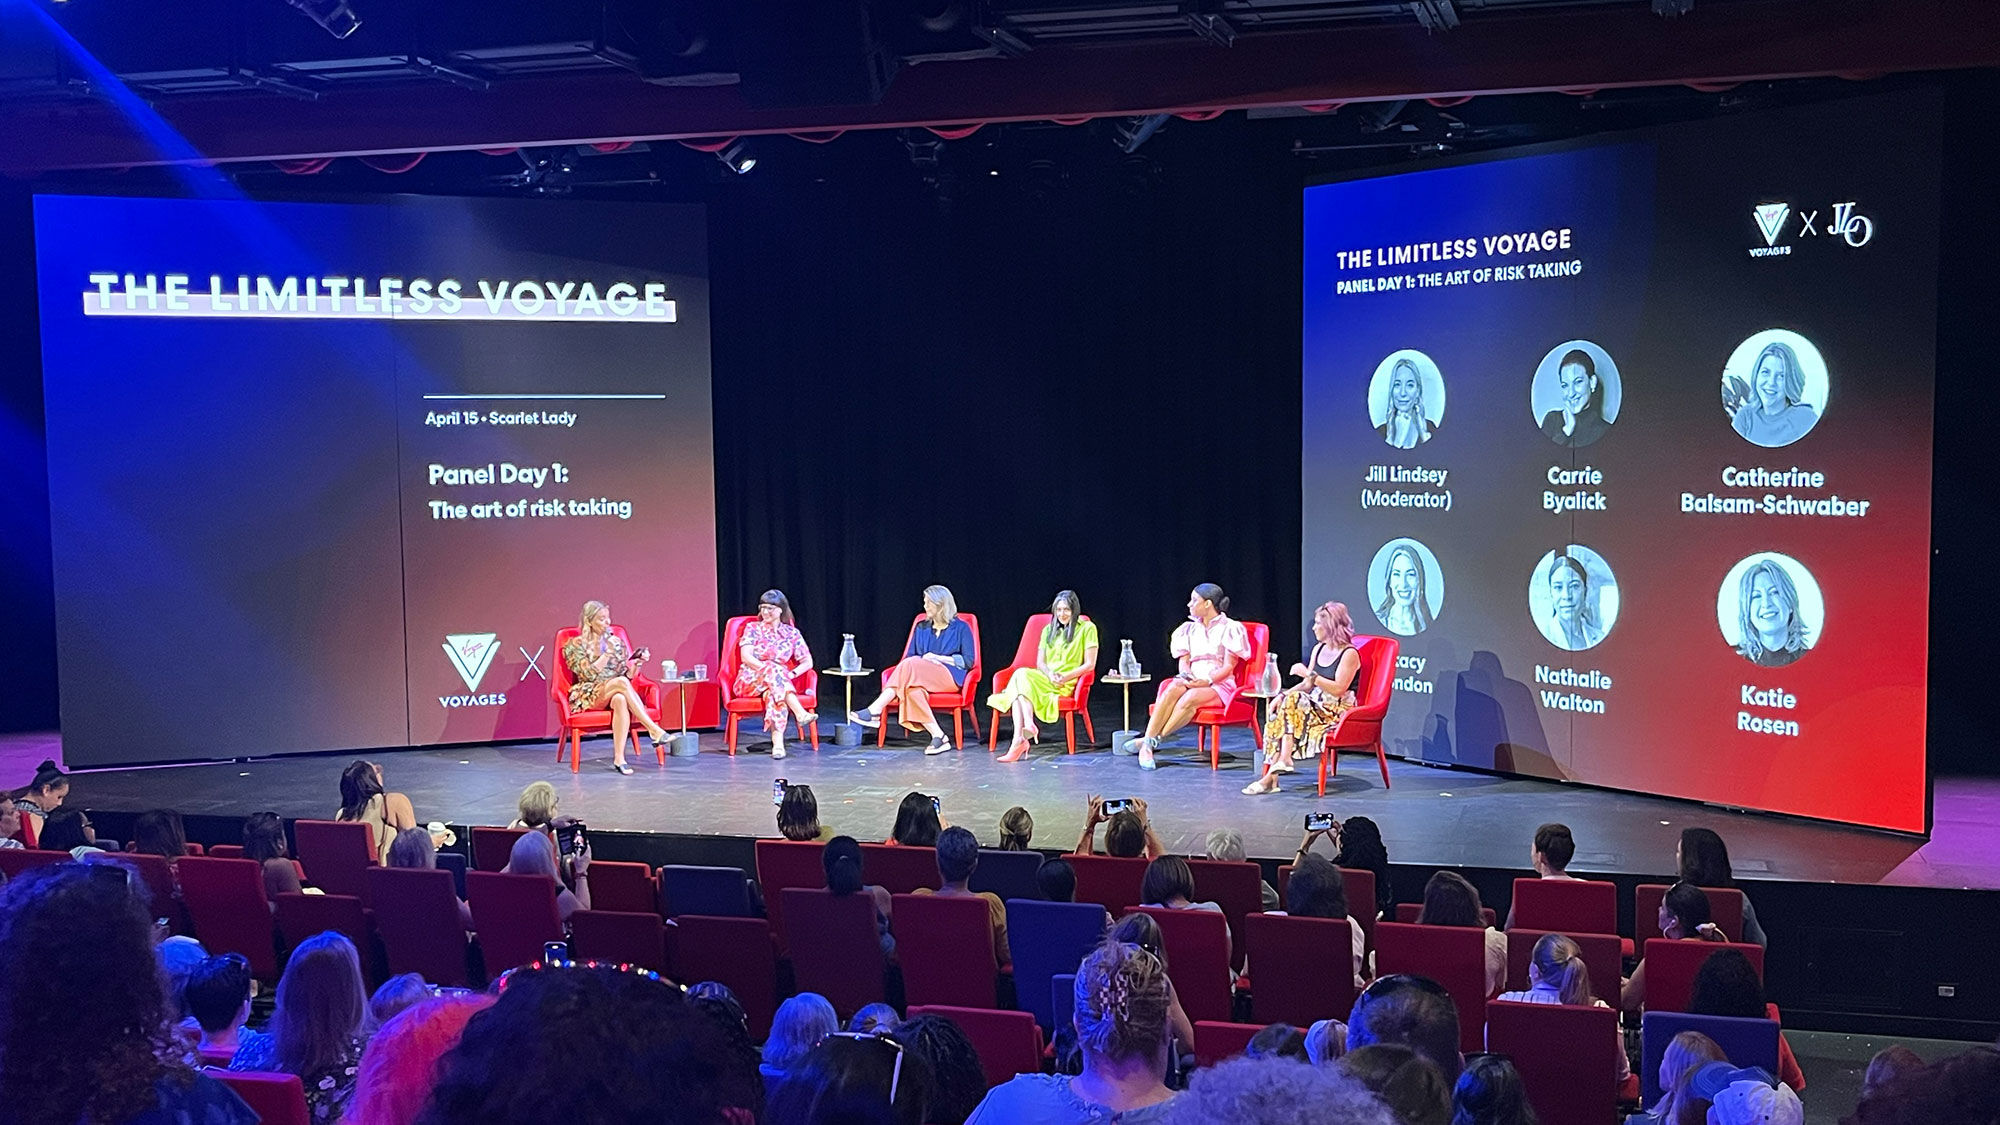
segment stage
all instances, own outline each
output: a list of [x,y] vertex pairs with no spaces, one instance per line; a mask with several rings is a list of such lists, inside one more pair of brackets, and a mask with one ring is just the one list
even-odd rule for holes
[[[819,753],[796,741],[785,761],[771,760],[767,744],[746,729],[743,750],[729,758],[719,732],[703,732],[701,756],[654,762],[649,749],[628,778],[610,772],[608,739],[586,741],[583,772],[557,765],[554,742],[378,752],[390,788],[409,794],[420,818],[460,825],[508,823],[521,787],[540,778],[556,783],[566,811],[601,831],[743,838],[774,835],[770,783],[777,776],[813,786],[824,823],[866,841],[887,838],[901,797],[914,788],[941,798],[944,817],[992,843],[1002,811],[1018,803],[1035,815],[1034,847],[1067,851],[1081,831],[1086,793],[1145,798],[1156,829],[1169,851],[1199,854],[1208,831],[1225,826],[1241,831],[1250,857],[1286,860],[1297,847],[1304,813],[1324,808],[1343,818],[1366,814],[1378,823],[1395,865],[1525,869],[1534,827],[1550,820],[1570,824],[1579,844],[1572,871],[1610,875],[1663,875],[1671,871],[1678,832],[1694,824],[1715,828],[1728,840],[1737,876],[1748,882],[1836,883],[1948,889],[2000,889],[2000,779],[1940,779],[1935,787],[1934,836],[1923,839],[1653,797],[1420,765],[1391,758],[1387,790],[1372,758],[1343,754],[1323,800],[1314,794],[1313,775],[1302,768],[1278,795],[1252,798],[1238,792],[1252,778],[1249,735],[1239,728],[1226,733],[1221,770],[1196,760],[1192,735],[1171,739],[1153,774],[1102,746],[1065,755],[1057,727],[1025,763],[994,763],[983,744],[927,760],[914,744],[836,748],[829,725]],[[76,774],[71,802],[95,810],[127,813],[168,806],[188,816],[236,817],[267,809],[289,818],[330,816],[337,803],[337,774],[350,755],[317,755],[218,763],[94,770]],[[0,735],[0,781],[24,783],[42,757],[61,757],[58,734]],[[1097,722],[1101,735],[1117,723],[1109,712]]]

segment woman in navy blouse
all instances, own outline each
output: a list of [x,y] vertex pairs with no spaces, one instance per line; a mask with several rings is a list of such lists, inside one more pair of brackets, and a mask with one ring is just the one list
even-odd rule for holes
[[962,689],[975,657],[971,628],[958,618],[955,600],[947,587],[932,584],[923,591],[923,608],[926,620],[914,630],[904,657],[885,677],[885,690],[866,708],[849,714],[850,721],[872,728],[880,726],[882,711],[893,697],[901,712],[901,722],[908,728],[921,728],[931,736],[925,755],[938,755],[954,748],[942,730],[929,703],[930,693]]

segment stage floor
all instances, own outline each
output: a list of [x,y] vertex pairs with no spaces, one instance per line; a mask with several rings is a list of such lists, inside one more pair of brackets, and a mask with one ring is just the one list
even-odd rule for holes
[[[1323,800],[1303,767],[1278,795],[1252,799],[1238,792],[1252,778],[1249,735],[1227,734],[1221,771],[1195,759],[1191,736],[1168,747],[1153,774],[1102,747],[1066,756],[1059,739],[1014,766],[993,763],[983,745],[927,760],[915,746],[795,748],[783,762],[770,759],[766,744],[746,737],[747,752],[726,757],[720,733],[704,734],[698,758],[640,759],[631,778],[610,772],[607,740],[588,741],[582,773],[556,766],[554,743],[396,751],[380,754],[390,787],[410,795],[421,820],[500,825],[513,819],[517,794],[530,780],[552,780],[569,812],[601,829],[752,837],[774,834],[769,783],[777,776],[813,785],[825,824],[867,841],[887,837],[901,796],[913,789],[940,796],[945,817],[992,843],[1003,810],[1019,803],[1035,815],[1035,846],[1068,849],[1077,841],[1087,793],[1145,798],[1157,830],[1170,851],[1199,853],[1206,833],[1221,826],[1241,830],[1251,857],[1289,857],[1297,846],[1304,813],[1323,808],[1342,818],[1365,814],[1379,823],[1393,861],[1403,864],[1526,868],[1532,831],[1547,820],[1570,824],[1579,844],[1572,870],[1613,874],[1666,874],[1682,827],[1708,825],[1728,839],[1737,875],[1744,879],[2000,889],[2000,779],[1940,779],[1936,787],[1931,841],[1650,797],[1390,761],[1393,788],[1385,789],[1374,760],[1344,755]],[[337,776],[348,755],[90,771],[77,775],[71,800],[90,808],[121,812],[168,806],[185,814],[238,815],[269,809],[287,817],[328,817],[337,805]],[[61,756],[58,735],[0,735],[0,781],[24,784],[40,759]]]

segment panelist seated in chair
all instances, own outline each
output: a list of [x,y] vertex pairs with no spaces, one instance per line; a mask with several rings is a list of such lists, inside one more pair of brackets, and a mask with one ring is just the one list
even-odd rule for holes
[[1354,630],[1351,615],[1344,603],[1329,601],[1316,609],[1312,629],[1317,641],[1306,662],[1294,663],[1290,672],[1301,679],[1270,703],[1265,735],[1265,773],[1241,791],[1251,795],[1277,792],[1279,787],[1278,774],[1294,772],[1296,758],[1316,756],[1343,714],[1356,705],[1355,687],[1362,667],[1358,651],[1352,644]]
[[1162,684],[1146,729],[1135,745],[1141,769],[1155,769],[1155,753],[1162,738],[1192,722],[1197,712],[1204,707],[1227,707],[1238,691],[1234,677],[1238,664],[1252,655],[1245,626],[1227,617],[1229,598],[1215,583],[1202,583],[1193,588],[1188,604],[1190,619],[1179,626],[1171,637],[1171,654],[1179,660],[1179,674]]
[[928,699],[932,693],[957,691],[964,686],[974,662],[974,645],[970,626],[958,617],[956,602],[949,588],[934,584],[923,591],[922,608],[927,620],[914,629],[902,660],[887,675],[883,692],[865,708],[849,714],[850,721],[869,728],[880,727],[882,711],[893,698],[901,712],[901,721],[906,728],[920,728],[931,736],[924,754],[937,755],[954,748],[937,721]]
[[569,705],[572,713],[609,709],[614,756],[612,770],[628,776],[632,771],[625,759],[626,740],[633,721],[647,728],[656,752],[662,748],[668,732],[650,717],[631,679],[649,653],[643,647],[636,653],[628,651],[625,642],[612,630],[609,606],[599,600],[586,601],[579,616],[579,634],[564,644],[561,657],[575,680],[569,692]]
[[802,728],[814,720],[797,694],[795,678],[811,668],[812,655],[795,624],[793,613],[785,594],[772,588],[759,596],[756,620],[747,624],[741,632],[739,669],[732,689],[739,696],[762,698],[764,723],[772,738],[772,758],[786,757],[785,738],[789,720],[795,717]]
[[1095,666],[1100,643],[1095,623],[1082,619],[1078,595],[1070,589],[1057,592],[1050,607],[1051,620],[1044,628],[1038,644],[1036,666],[1013,669],[1006,685],[990,697],[988,705],[998,712],[1012,713],[1015,734],[1008,752],[998,760],[1005,762],[1019,761],[1039,734],[1038,723],[1057,720],[1059,700],[1070,695],[1077,680]]

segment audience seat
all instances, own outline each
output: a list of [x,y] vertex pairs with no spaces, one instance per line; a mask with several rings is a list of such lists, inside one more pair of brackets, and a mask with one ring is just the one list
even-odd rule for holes
[[587,869],[593,910],[620,912],[660,913],[660,894],[652,869],[646,863],[593,860]]
[[1228,1021],[1234,1013],[1229,935],[1226,918],[1213,911],[1140,906],[1135,910],[1152,916],[1161,928],[1169,971],[1176,995],[1190,1020]]
[[468,969],[469,946],[460,916],[454,881],[448,871],[432,869],[375,868],[366,872],[375,925],[385,951],[388,973],[395,975],[413,971],[432,984],[447,987],[466,987],[472,983]]
[[302,1081],[298,1076],[286,1073],[218,1070],[211,1069],[207,1072],[237,1093],[257,1116],[262,1125],[309,1125],[310,1117],[305,1099]]
[[1642,1084],[1642,1106],[1649,1108],[1656,1104],[1662,1092],[1658,1084],[1659,1067],[1667,1047],[1681,1031],[1697,1031],[1717,1042],[1734,1067],[1758,1066],[1775,1075],[1779,1072],[1780,1030],[1776,1020],[1695,1015],[1684,1012],[1648,1011],[1642,1016],[1640,1077]]
[[1722,943],[1654,938],[1644,943],[1642,960],[1645,966],[1644,1005],[1647,1011],[1685,1012],[1690,1002],[1694,979],[1702,964],[1716,952],[1727,949],[1737,950],[1747,957],[1761,979],[1763,975],[1764,949],[1752,943]]
[[547,875],[507,874],[484,871],[468,872],[469,903],[488,975],[494,979],[510,969],[542,960],[544,943],[566,939],[557,906],[557,881]]
[[1266,1026],[1262,1024],[1206,1020],[1194,1020],[1196,1062],[1198,1066],[1207,1067],[1244,1053],[1251,1039]]
[[928,1014],[947,1018],[962,1029],[978,1054],[988,1088],[1005,1082],[1019,1074],[1040,1073],[1044,1049],[1044,1039],[1034,1017],[1026,1012],[934,1005],[912,1004],[906,1011],[909,1018]]
[[356,896],[366,901],[366,881],[363,873],[370,867],[378,866],[378,843],[374,840],[372,826],[364,823],[301,819],[293,822],[297,857],[307,870],[309,883],[331,895]]
[[1610,882],[1576,879],[1515,878],[1513,886],[1512,910],[1509,925],[1513,928],[1566,933],[1616,934],[1617,930],[1616,885]]
[[895,894],[891,913],[907,1003],[914,1005],[938,1005],[968,1009],[998,1008],[997,963],[988,901],[978,897],[942,897],[935,894]]
[[1037,875],[1045,857],[1038,850],[1017,851],[982,848],[979,853],[979,862],[967,886],[973,891],[994,893],[1004,901],[1013,898],[1041,898]]
[[[1622,961],[1621,938],[1614,934],[1564,932],[1578,945],[1591,982],[1592,995],[1615,1008],[1619,1007]],[[1515,929],[1506,932],[1509,951],[1509,965],[1505,990],[1521,991],[1529,988],[1529,970],[1535,945],[1550,931]]]
[[[1106,930],[1106,916],[1102,907],[1092,903],[1064,903],[1012,898],[1006,905],[1018,1005],[1033,1014],[1047,1035],[1053,1036],[1056,1027],[1055,1010],[1050,1007],[1049,981],[1058,974],[1074,974],[1084,957],[1102,941]],[[1070,1010],[1066,1004],[1059,1010],[1064,1021],[1069,1018]]]
[[1541,1125],[1604,1125],[1617,1119],[1619,1054],[1624,1049],[1618,1030],[1618,1012],[1611,1008],[1495,1001],[1488,1004],[1485,1050],[1510,1057],[1521,1076],[1526,1095]]
[[1484,930],[1475,928],[1384,922],[1377,924],[1376,972],[1381,976],[1403,973],[1425,976],[1449,990],[1457,1006],[1461,1032],[1461,1049],[1468,1052],[1481,1051],[1485,1027],[1486,983]]
[[837,896],[826,890],[787,888],[781,892],[789,953],[798,990],[816,992],[828,998],[843,1022],[866,1004],[885,1001],[885,959],[882,952],[874,898],[866,893]]
[[286,949],[295,948],[306,939],[322,932],[331,931],[344,935],[354,944],[359,955],[362,971],[372,987],[380,983],[371,919],[359,896],[326,894],[282,893],[274,897],[275,919]]
[[269,902],[265,895],[261,864],[251,860],[184,857],[177,864],[183,898],[197,937],[211,954],[237,952],[247,957],[253,976],[264,981],[276,980],[280,968],[275,951],[275,931]]
[[1056,1015],[1066,1027],[1073,1019],[1075,999],[1074,992],[1077,975],[1074,971],[1051,976],[1047,999],[1050,1005],[1050,1011]]
[[[1364,950],[1371,956],[1374,948],[1374,929],[1377,919],[1375,874],[1370,870],[1341,867],[1340,871],[1351,919],[1359,923],[1364,930]],[[1276,885],[1282,906],[1286,904],[1290,877],[1295,865],[1285,864],[1278,867],[1278,879]]]
[[[1639,884],[1634,889],[1634,936],[1637,944],[1643,946],[1646,941],[1663,936],[1658,925],[1658,916],[1668,884]],[[1735,888],[1702,888],[1710,903],[1711,919],[1726,936],[1735,941],[1743,940],[1743,893]]]
[[1321,1018],[1347,1019],[1356,997],[1352,971],[1352,921],[1255,913],[1245,919],[1242,942],[1252,970],[1251,1013],[1258,1023],[1288,1022],[1302,1028]]
[[936,890],[941,887],[942,881],[937,865],[935,848],[863,843],[861,847],[864,883],[881,886],[892,894],[909,894],[921,888]]
[[770,924],[764,919],[752,918],[682,915],[671,923],[675,935],[671,942],[676,979],[689,985],[713,980],[731,989],[746,1012],[751,1038],[760,1042],[768,1035],[777,1004],[777,955]]
[[[668,864],[659,869],[660,912],[669,918],[685,914],[744,917],[754,917],[747,878],[741,868]],[[594,885],[592,907],[597,907]]]
[[172,862],[162,856],[135,852],[116,852],[105,857],[135,870],[147,889],[149,915],[155,918],[166,917],[175,933],[185,933],[187,926],[180,895],[177,891],[177,879]]
[[782,951],[782,890],[789,887],[819,889],[825,886],[823,854],[825,844],[815,841],[793,841],[780,839],[755,841],[757,878],[762,890],[772,931],[778,937]]
[[517,840],[531,829],[482,826],[470,827],[473,868],[480,871],[501,872],[507,865],[511,856],[511,851]]
[[215,858],[245,858],[243,845],[238,844],[218,844],[207,847],[205,855]]
[[1096,903],[1117,917],[1121,916],[1142,901],[1141,886],[1149,860],[1143,857],[1124,858],[1101,855],[1070,855],[1063,857],[1072,865],[1076,878],[1076,901]]
[[45,865],[71,861],[72,857],[67,852],[38,850],[30,848],[17,849],[0,849],[0,872],[10,880],[33,868]]
[[571,915],[571,955],[575,959],[635,965],[669,975],[670,963],[667,954],[667,928],[659,913],[650,910],[635,912],[592,909],[577,911]]
[[465,896],[465,877],[469,864],[469,858],[466,854],[451,852],[438,852],[435,858],[435,864],[438,869],[448,871],[453,877],[454,893],[462,900]]
[[[1400,903],[1396,905],[1394,922],[1415,925],[1423,910],[1421,903]],[[1487,927],[1498,928],[1499,920],[1495,909],[1489,906],[1481,906],[1481,918]]]
[[1237,966],[1241,964],[1243,921],[1247,915],[1262,911],[1262,870],[1256,863],[1244,861],[1221,861],[1191,858],[1187,861],[1193,874],[1196,901],[1213,901],[1221,907],[1235,941]]

